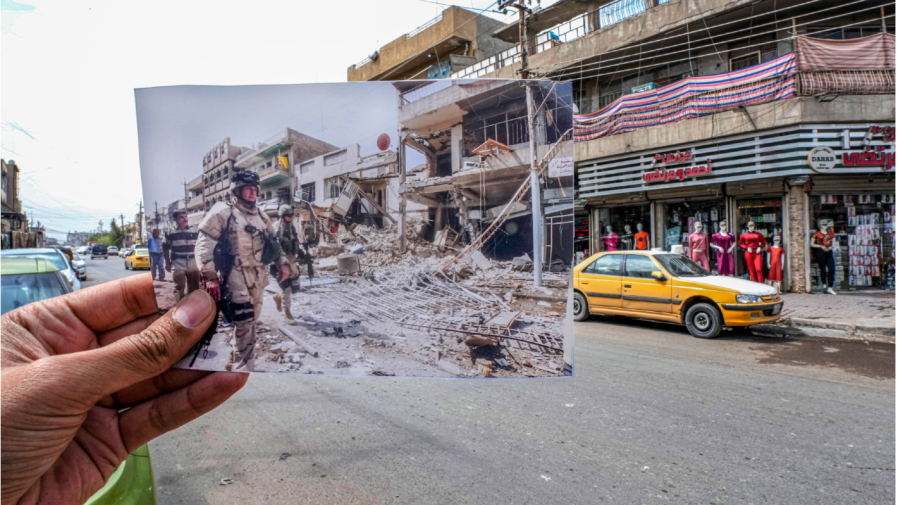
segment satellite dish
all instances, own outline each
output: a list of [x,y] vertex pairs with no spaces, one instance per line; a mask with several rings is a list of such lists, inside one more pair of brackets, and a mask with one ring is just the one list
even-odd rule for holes
[[385,151],[390,147],[391,143],[391,137],[385,133],[380,135],[377,139],[377,146],[381,151]]

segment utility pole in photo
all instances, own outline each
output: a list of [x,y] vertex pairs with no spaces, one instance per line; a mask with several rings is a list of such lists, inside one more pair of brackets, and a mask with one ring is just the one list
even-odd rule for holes
[[125,226],[123,214],[120,214],[121,228],[120,232],[121,230],[122,241],[121,248],[124,248],[126,240],[125,239]]
[[[535,119],[538,112],[534,104],[533,83],[525,82],[527,110],[528,114],[528,129],[530,152],[530,173],[533,255],[533,284],[538,287],[542,285],[543,230],[542,226],[540,181],[538,170]],[[519,13],[519,37],[520,41],[521,79],[528,79],[530,75],[528,57],[528,45],[526,23],[526,14],[532,14],[532,10],[523,4],[523,0],[513,3],[513,0],[502,0],[499,5],[499,11],[506,11],[509,6],[517,8]]]
[[142,201],[139,202],[138,225],[138,236],[137,243],[142,243],[144,236],[143,226],[144,214],[143,210]]

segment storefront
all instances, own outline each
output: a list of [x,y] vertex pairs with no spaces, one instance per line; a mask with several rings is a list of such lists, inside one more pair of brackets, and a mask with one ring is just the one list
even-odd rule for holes
[[[765,280],[782,277],[782,290],[815,291],[824,289],[810,244],[820,219],[830,220],[841,250],[835,254],[836,290],[894,288],[894,128],[887,125],[857,124],[798,125],[794,126],[663,148],[655,152],[636,152],[578,163],[579,197],[585,199],[590,222],[589,253],[634,248],[631,238],[640,223],[649,234],[647,247],[690,254],[689,239],[699,222],[709,238],[718,233],[724,220],[735,244],[727,259],[715,250],[708,251],[709,267],[714,274],[720,272],[720,262],[734,264],[735,277],[750,278],[750,271],[740,239],[748,230],[750,222],[763,239],[761,274]],[[824,165],[816,164],[818,146],[830,153]],[[783,248],[771,254],[775,238]]]

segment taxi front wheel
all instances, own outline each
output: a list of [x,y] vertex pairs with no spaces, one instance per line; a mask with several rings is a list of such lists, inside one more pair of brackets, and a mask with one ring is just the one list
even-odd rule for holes
[[587,302],[584,296],[580,293],[574,292],[573,311],[574,321],[579,322],[586,320],[589,316],[589,312]]
[[689,308],[686,314],[685,321],[688,330],[694,337],[708,339],[717,337],[722,330],[722,317],[716,308],[709,304],[705,303],[698,303]]

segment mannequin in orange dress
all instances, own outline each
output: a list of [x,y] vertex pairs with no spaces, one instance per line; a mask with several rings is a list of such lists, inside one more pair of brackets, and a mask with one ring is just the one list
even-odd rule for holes
[[781,237],[778,235],[774,237],[773,246],[768,249],[767,256],[768,279],[777,290],[778,293],[781,293],[781,285],[782,281],[784,256],[785,251],[781,244]]

